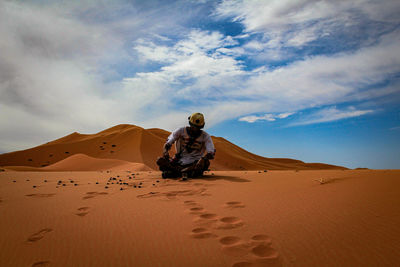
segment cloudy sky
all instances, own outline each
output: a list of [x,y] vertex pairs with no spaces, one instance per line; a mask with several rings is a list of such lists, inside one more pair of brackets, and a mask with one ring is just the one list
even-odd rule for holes
[[170,130],[187,123],[187,116],[194,112],[203,112],[206,118],[206,130],[211,134],[224,137],[250,151],[268,157],[288,157],[310,162],[323,162],[351,167],[400,168],[400,15],[400,0],[329,0],[168,1],[89,0],[83,1],[12,1],[2,0],[0,6],[0,153],[29,148],[77,131],[81,133],[94,133],[121,123],[135,124],[146,128],[155,127]]

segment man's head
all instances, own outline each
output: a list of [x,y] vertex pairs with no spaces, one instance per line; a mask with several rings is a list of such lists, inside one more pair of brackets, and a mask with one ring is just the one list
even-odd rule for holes
[[188,117],[189,121],[189,125],[191,126],[192,130],[197,131],[201,130],[204,127],[205,123],[203,114],[199,113],[193,113],[192,115]]

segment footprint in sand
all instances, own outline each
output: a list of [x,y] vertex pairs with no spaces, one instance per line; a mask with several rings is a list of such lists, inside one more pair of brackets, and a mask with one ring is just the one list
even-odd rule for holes
[[218,236],[208,231],[208,229],[199,227],[200,228],[195,228],[191,231],[190,236],[196,239],[199,239],[214,238]]
[[217,225],[216,228],[219,229],[233,229],[241,227],[244,225],[244,222],[240,219],[236,217],[230,216],[226,217],[224,217],[219,220]]
[[256,256],[263,259],[273,259],[278,258],[278,254],[276,250],[269,245],[265,244],[261,244],[252,248],[251,252]]
[[90,212],[87,210],[91,209],[88,207],[81,207],[77,209],[78,212],[74,214],[81,217],[82,217],[88,214]]
[[37,193],[39,194],[32,194],[24,195],[30,197],[45,198],[50,197],[55,195],[55,193],[43,194]]
[[32,267],[43,267],[48,266],[50,265],[50,261],[38,261],[40,262],[36,262],[32,264]]
[[28,237],[27,241],[30,242],[35,242],[43,238],[45,235],[46,234],[52,231],[52,229],[50,228],[45,228],[35,233]]
[[204,208],[199,206],[197,207],[193,207],[189,209],[189,213],[192,214],[200,214],[204,212]]
[[199,215],[199,218],[208,220],[212,220],[217,218],[217,215],[212,213],[206,213]]
[[197,205],[197,202],[192,200],[186,200],[188,201],[184,201],[184,204],[188,206],[193,206]]
[[245,206],[242,202],[238,201],[228,201],[230,202],[226,202],[223,206],[226,208],[232,208],[230,209],[239,208],[244,208]]
[[109,193],[105,192],[87,192],[85,196],[82,198],[85,199],[93,198],[99,195],[106,195]]

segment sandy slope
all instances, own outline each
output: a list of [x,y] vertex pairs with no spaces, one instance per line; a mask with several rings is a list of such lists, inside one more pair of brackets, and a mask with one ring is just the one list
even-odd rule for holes
[[[80,134],[76,132],[61,138],[30,149],[8,153],[0,154],[0,166],[18,166],[45,167],[49,166],[76,154],[84,154],[93,158],[104,159],[120,160],[137,163],[141,163],[157,171],[156,158],[161,155],[163,144],[170,133],[161,129],[144,129],[134,125],[122,124],[110,128],[95,134]],[[305,163],[301,161],[292,159],[268,158],[262,157],[251,153],[239,147],[220,137],[212,137],[217,150],[216,157],[211,166],[211,170],[252,170],[267,169],[271,170],[280,169],[344,169],[341,167],[325,164]],[[29,168],[18,168],[20,169],[29,170]],[[173,148],[171,155],[175,152]]]
[[[161,180],[159,172],[137,172],[133,175],[125,171],[97,172],[0,172],[0,266],[269,266],[397,266],[400,256],[400,171],[348,170],[327,170],[323,171],[271,171],[267,172],[249,171],[225,171],[209,173],[205,178],[181,182],[174,180]],[[115,184],[120,181],[129,185]]]
[[142,163],[134,163],[126,161],[113,159],[103,159],[95,158],[82,154],[75,154],[65,159],[48,166],[44,167],[40,167],[14,166],[8,166],[5,168],[9,170],[22,171],[96,171],[111,170],[115,171],[120,170],[143,171],[148,171],[153,170]]

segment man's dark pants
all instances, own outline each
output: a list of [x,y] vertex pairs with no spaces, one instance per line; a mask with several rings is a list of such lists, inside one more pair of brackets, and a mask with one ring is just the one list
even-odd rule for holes
[[176,158],[170,159],[163,157],[159,157],[156,162],[160,169],[163,173],[163,178],[174,178],[181,177],[183,173],[187,173],[188,177],[198,177],[202,176],[204,171],[208,170],[210,165],[210,161],[206,158],[201,158],[201,159],[190,164],[185,165],[181,165]]

